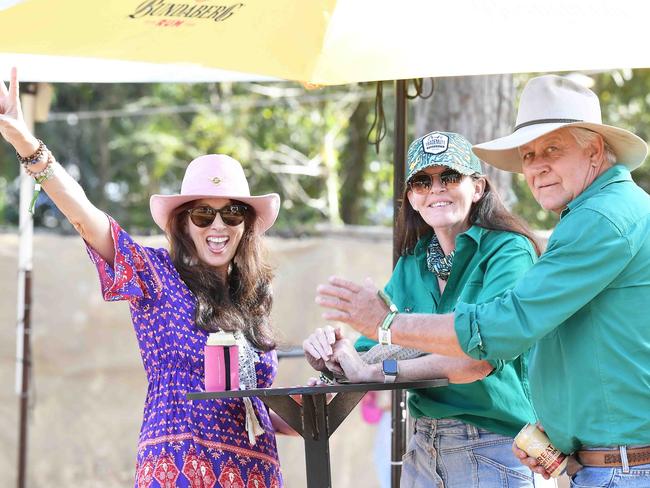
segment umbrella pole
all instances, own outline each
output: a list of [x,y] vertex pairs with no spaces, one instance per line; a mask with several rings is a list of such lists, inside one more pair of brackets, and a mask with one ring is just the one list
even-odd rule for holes
[[[394,214],[393,227],[394,229],[400,204],[400,200],[404,187],[408,113],[407,108],[407,80],[396,80],[395,85],[396,100],[395,123],[394,169],[394,191],[393,202]],[[400,482],[402,459],[406,446],[406,394],[404,390],[394,390],[392,394],[392,402],[391,411],[392,417],[391,470],[391,488],[399,488]],[[399,251],[395,233],[393,233],[393,268],[399,259]]]
[[[28,209],[34,189],[34,181],[21,169],[20,174],[19,229],[18,282],[17,324],[16,331],[17,342],[16,363],[16,392],[19,397],[19,431],[17,487],[22,488],[26,487],[28,426],[29,386],[31,359],[30,335],[31,319],[31,305],[33,221]],[[26,125],[33,133],[36,102],[36,84],[27,86],[22,91],[21,101]]]

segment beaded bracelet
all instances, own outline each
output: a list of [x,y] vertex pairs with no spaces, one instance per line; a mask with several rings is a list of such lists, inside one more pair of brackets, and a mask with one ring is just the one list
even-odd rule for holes
[[35,179],[35,184],[34,191],[29,208],[29,212],[32,216],[35,210],[35,206],[40,193],[42,184],[53,176],[55,170],[55,166],[58,164],[49,150],[48,153],[47,165],[43,170],[37,173],[32,172],[26,166],[25,168],[26,172]]
[[20,163],[26,166],[35,164],[41,161],[43,154],[48,150],[42,140],[38,139],[39,145],[36,151],[32,154],[26,157],[21,156],[17,151],[16,155]]
[[55,161],[54,157],[50,151],[47,151],[47,163],[45,167],[41,171],[35,172],[30,168],[26,165],[24,165],[25,171],[29,176],[37,180],[46,174],[51,166]]

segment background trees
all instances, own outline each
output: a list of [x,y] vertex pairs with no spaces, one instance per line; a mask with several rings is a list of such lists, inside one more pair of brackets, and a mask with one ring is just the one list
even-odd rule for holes
[[[131,230],[146,231],[153,229],[148,209],[149,195],[177,191],[187,162],[200,154],[224,151],[243,162],[255,192],[279,191],[284,202],[277,231],[297,232],[318,222],[390,225],[392,214],[392,88],[385,82],[383,106],[388,134],[377,152],[367,139],[377,112],[374,83],[309,90],[294,83],[226,83],[218,84],[57,84],[49,122],[37,125],[37,131],[65,166],[78,177],[91,199]],[[473,142],[487,140],[508,132],[514,121],[516,93],[530,75],[498,75],[437,79],[432,97],[411,103],[410,138],[437,129],[461,132]],[[592,74],[587,80],[600,97],[605,122],[630,129],[647,140],[650,136],[650,114],[646,109],[650,96],[650,70],[626,70]],[[556,217],[541,210],[530,196],[521,178],[486,168],[507,202],[536,228],[553,227]],[[6,144],[0,145],[0,225],[14,225],[17,220],[17,185],[18,165]],[[44,195],[40,197],[36,218],[37,225],[66,230],[68,225]],[[641,168],[634,173],[635,179],[646,189],[650,188],[650,168]],[[425,94],[432,88],[427,79],[421,91]]]

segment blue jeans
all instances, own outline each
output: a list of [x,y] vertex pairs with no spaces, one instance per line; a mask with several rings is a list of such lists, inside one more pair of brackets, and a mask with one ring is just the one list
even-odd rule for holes
[[518,461],[511,450],[512,438],[490,432],[453,419],[442,419],[418,418],[415,423],[415,432],[410,441],[403,462],[400,488],[530,488],[544,486],[555,486],[554,480],[544,484],[537,484],[532,472]]
[[[623,466],[614,468],[604,467],[592,467],[586,466],[571,477],[571,488],[650,488],[650,464],[645,464],[631,467],[627,465],[627,456],[625,448],[620,448],[623,461]],[[599,448],[601,449],[612,449],[611,448]]]

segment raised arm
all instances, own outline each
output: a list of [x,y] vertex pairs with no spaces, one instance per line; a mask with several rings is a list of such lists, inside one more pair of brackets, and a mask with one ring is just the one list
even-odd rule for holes
[[[108,262],[112,264],[114,259],[114,248],[107,216],[90,202],[81,186],[57,163],[53,163],[54,170],[50,177],[42,182],[42,187],[48,195],[84,239]],[[34,154],[39,149],[39,142],[28,129],[24,121],[19,96],[19,88],[16,69],[13,67],[8,90],[4,82],[0,81],[0,134],[16,151],[19,155],[25,158]],[[34,164],[29,164],[29,170],[33,173],[38,173],[46,169],[48,164],[47,153]]]

